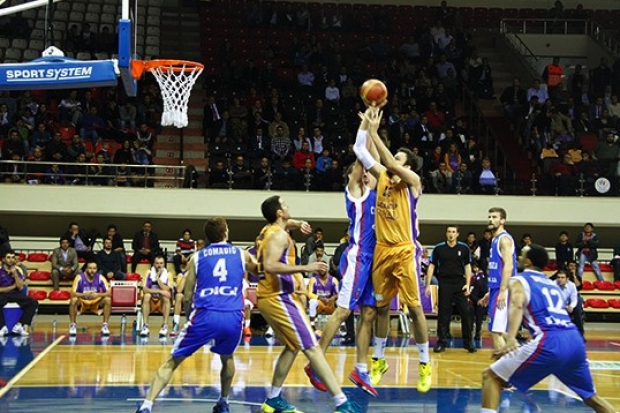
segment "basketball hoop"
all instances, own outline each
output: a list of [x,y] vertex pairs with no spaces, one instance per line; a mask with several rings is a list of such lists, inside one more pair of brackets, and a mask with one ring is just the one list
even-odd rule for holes
[[189,98],[195,81],[202,72],[204,68],[203,64],[197,62],[181,60],[153,60],[149,61],[135,60],[131,60],[131,67],[132,74],[135,79],[139,79],[145,71],[151,72],[157,80],[161,90],[164,105],[161,122],[161,126],[174,126],[178,128],[186,127],[188,123],[187,111]]

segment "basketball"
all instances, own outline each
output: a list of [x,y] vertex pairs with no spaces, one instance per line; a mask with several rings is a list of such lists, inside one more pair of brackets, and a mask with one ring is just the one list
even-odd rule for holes
[[381,105],[388,97],[388,92],[387,88],[383,82],[379,80],[375,79],[369,79],[364,82],[360,89],[360,96],[366,105],[370,106],[374,100],[377,105]]

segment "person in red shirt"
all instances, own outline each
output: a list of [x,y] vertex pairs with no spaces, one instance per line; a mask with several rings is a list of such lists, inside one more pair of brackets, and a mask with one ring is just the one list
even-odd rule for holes
[[293,159],[293,167],[300,170],[305,168],[306,164],[306,159],[310,159],[312,164],[310,169],[315,169],[316,164],[314,155],[312,151],[310,151],[310,147],[308,142],[304,141],[300,150],[295,151]]
[[445,123],[445,117],[444,113],[438,110],[437,105],[435,101],[431,101],[430,104],[429,110],[425,112],[425,116],[427,117],[428,121],[428,126],[430,130],[436,133],[439,132]]
[[555,165],[552,169],[553,178],[558,195],[564,196],[575,195],[576,186],[577,182],[576,179],[578,171],[573,162],[571,155],[567,153],[563,155],[562,162]]

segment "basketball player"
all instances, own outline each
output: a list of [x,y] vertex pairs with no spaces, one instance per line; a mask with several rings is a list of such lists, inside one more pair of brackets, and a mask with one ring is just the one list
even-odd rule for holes
[[[358,327],[356,348],[357,360],[355,368],[349,375],[350,380],[372,396],[377,397],[378,393],[371,383],[367,363],[368,350],[370,345],[372,328],[376,315],[376,302],[371,277],[372,257],[376,245],[375,228],[376,180],[370,174],[365,172],[361,163],[357,161],[348,167],[348,182],[345,192],[346,209],[350,224],[348,245],[342,255],[339,263],[342,280],[336,310],[325,326],[319,344],[325,353],[339,327],[349,316],[354,309],[359,305],[361,310],[361,319]],[[318,390],[326,391],[325,385],[317,381],[308,364],[305,369],[312,383]]]
[[316,262],[306,265],[295,265],[296,256],[294,242],[286,231],[290,215],[286,202],[278,196],[273,196],[266,199],[261,206],[262,213],[268,223],[256,239],[260,276],[257,292],[257,307],[276,334],[277,338],[284,344],[284,348],[277,361],[274,371],[271,388],[265,401],[260,408],[263,413],[291,413],[296,411],[295,407],[287,402],[281,395],[281,388],[299,351],[303,351],[316,375],[332,395],[336,407],[335,412],[346,413],[355,413],[360,411],[359,407],[345,396],[322,351],[318,348],[315,335],[310,325],[301,293],[304,290],[300,272],[315,272],[328,269],[327,264],[323,262]]
[[493,341],[494,349],[498,350],[506,345],[505,337],[508,326],[508,286],[510,278],[516,273],[516,254],[514,241],[512,237],[504,228],[507,216],[506,210],[499,207],[489,208],[488,219],[488,228],[494,233],[489,254],[488,275],[488,291],[478,305],[489,306],[489,328]]
[[[496,413],[499,404],[502,382],[507,381],[524,393],[547,376],[553,375],[583,399],[586,405],[601,413],[611,413],[616,411],[607,401],[596,394],[586,356],[585,346],[581,335],[567,313],[560,288],[542,272],[548,260],[548,254],[544,248],[534,243],[522,249],[519,264],[524,271],[510,279],[508,285],[510,301],[509,310],[509,327],[505,345],[494,351],[494,356],[500,358],[483,372],[482,405],[482,413]],[[522,323],[525,324],[532,336],[531,340],[520,347],[515,337]]]
[[140,332],[140,337],[148,337],[150,333],[148,324],[151,311],[161,310],[163,320],[162,325],[159,331],[159,337],[166,337],[168,334],[168,320],[170,311],[172,291],[171,286],[172,281],[167,270],[164,257],[160,256],[156,256],[153,264],[146,277],[146,281],[143,290],[142,310],[144,323]]
[[[416,208],[422,189],[420,177],[414,172],[415,166],[414,154],[406,148],[400,148],[394,157],[379,137],[377,131],[382,115],[380,108],[373,105],[367,108],[357,134],[354,150],[359,160],[377,179],[376,228],[377,244],[375,250],[372,271],[372,281],[377,302],[377,317],[375,343],[372,368],[370,374],[373,385],[377,385],[388,368],[384,355],[389,327],[389,306],[393,298],[398,294],[401,303],[408,308],[420,357],[418,391],[427,392],[431,385],[431,366],[430,362],[427,324],[420,301],[419,282],[418,276],[422,248],[417,239],[419,232]],[[366,146],[367,135],[370,136],[384,165],[377,162]]]
[[320,270],[310,278],[308,286],[308,298],[309,314],[311,326],[314,330],[316,328],[315,321],[318,314],[327,315],[333,314],[335,310],[335,304],[338,297],[338,292],[339,284],[338,280],[331,275],[327,271]]
[[184,293],[185,301],[189,302],[193,298],[193,310],[188,321],[181,331],[166,362],[161,366],[152,382],[146,398],[136,413],[150,413],[154,400],[169,382],[174,372],[185,359],[213,339],[214,341],[211,351],[220,355],[222,366],[220,375],[221,383],[221,392],[217,403],[213,409],[213,413],[229,413],[228,396],[235,370],[233,354],[241,338],[244,302],[242,292],[243,280],[246,269],[256,271],[256,264],[247,252],[228,243],[228,227],[225,219],[221,217],[208,219],[204,228],[205,234],[212,243],[207,247],[195,253],[189,261]]
[[99,310],[103,309],[103,323],[101,329],[101,333],[104,337],[110,335],[108,323],[111,312],[111,291],[108,283],[106,279],[98,273],[97,263],[89,260],[86,264],[86,270],[74,278],[71,294],[69,310],[70,320],[69,335],[73,336],[77,335],[76,319],[79,305],[81,313],[91,311],[99,314]]

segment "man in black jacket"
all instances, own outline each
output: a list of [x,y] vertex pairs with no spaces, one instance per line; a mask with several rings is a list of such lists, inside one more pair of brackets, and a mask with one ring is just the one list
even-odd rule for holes
[[152,266],[156,255],[160,253],[161,250],[157,234],[152,231],[152,224],[149,220],[143,222],[143,230],[135,233],[132,243],[132,248],[134,252],[132,259],[131,272],[135,273],[138,263],[143,259],[148,259],[151,266]]
[[[78,258],[84,259],[86,262],[93,261],[95,257],[93,251],[93,247],[97,237],[91,237],[89,234],[82,230],[77,222],[71,222],[67,231],[64,236],[69,239],[69,246],[77,251]],[[82,269],[83,271],[85,268],[85,264]]]
[[11,249],[10,240],[7,230],[4,227],[0,226],[0,256],[3,256],[4,252],[5,252]]
[[577,275],[581,279],[586,261],[589,262],[599,281],[604,281],[604,278],[598,264],[598,249],[600,242],[596,233],[593,232],[594,228],[593,223],[586,223],[583,228],[583,231],[579,235],[576,242],[576,247],[578,248],[577,255],[579,260]]
[[96,254],[96,259],[100,273],[109,280],[126,280],[126,275],[122,270],[124,266],[121,260],[120,254],[113,249],[113,242],[111,238],[106,238],[104,241],[104,248]]

